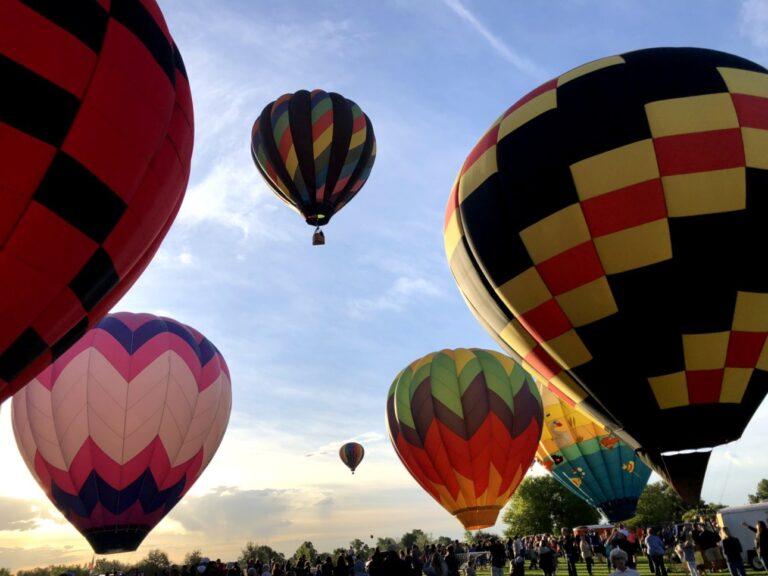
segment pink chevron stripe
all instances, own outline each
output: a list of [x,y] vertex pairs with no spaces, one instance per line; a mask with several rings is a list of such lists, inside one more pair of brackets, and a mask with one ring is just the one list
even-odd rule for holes
[[117,490],[121,490],[132,483],[148,469],[159,484],[161,490],[174,485],[186,474],[190,486],[200,473],[204,456],[202,447],[193,457],[178,466],[171,468],[169,457],[158,436],[151,443],[132,459],[123,465],[118,464],[99,448],[91,438],[87,439],[72,462],[68,472],[51,465],[37,452],[35,456],[35,470],[48,495],[50,492],[51,483],[55,482],[61,489],[72,494],[77,494],[93,470],[104,480]]
[[202,368],[197,355],[184,340],[175,334],[167,332],[156,335],[131,356],[110,333],[97,328],[92,330],[72,347],[54,364],[47,367],[37,378],[47,389],[52,390],[61,371],[78,355],[90,348],[98,350],[110,363],[126,381],[130,382],[160,356],[171,349],[180,356],[195,377],[199,392],[203,391],[218,379],[222,370],[229,378],[229,371],[219,353]]

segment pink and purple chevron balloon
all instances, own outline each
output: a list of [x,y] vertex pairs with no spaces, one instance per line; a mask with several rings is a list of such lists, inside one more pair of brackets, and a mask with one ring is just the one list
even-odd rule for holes
[[214,345],[196,330],[172,320],[147,314],[116,313],[103,319],[63,355],[13,397],[13,425],[17,443],[30,470],[53,503],[86,538],[98,554],[135,550],[154,526],[178,503],[209,463],[225,435],[231,408],[231,384],[226,362]]

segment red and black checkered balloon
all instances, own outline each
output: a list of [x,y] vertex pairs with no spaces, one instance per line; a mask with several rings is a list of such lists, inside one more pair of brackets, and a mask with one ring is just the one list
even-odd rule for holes
[[154,255],[180,207],[188,179],[193,142],[193,112],[189,86],[182,60],[155,0],[0,0],[0,285],[0,403],[7,398],[59,354],[66,350],[130,288]]
[[445,244],[451,269],[469,306],[493,336],[520,359],[525,367],[560,390],[571,403],[592,414],[634,447],[689,500],[697,501],[711,447],[738,439],[768,390],[768,269],[763,262],[768,222],[768,71],[756,63],[726,53],[694,48],[659,48],[626,53],[590,62],[541,85],[508,109],[482,137],[462,167],[446,211]]

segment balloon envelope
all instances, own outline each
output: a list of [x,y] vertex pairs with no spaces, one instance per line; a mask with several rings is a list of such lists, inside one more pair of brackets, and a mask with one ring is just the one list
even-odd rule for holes
[[179,209],[188,178],[193,141],[193,113],[191,95],[184,65],[155,0],[136,2],[94,2],[34,3],[4,0],[2,20],[13,24],[0,29],[0,84],[5,94],[0,104],[0,139],[3,149],[0,159],[0,402],[4,401],[83,335],[124,295],[152,258]]
[[652,472],[639,458],[628,445],[576,408],[563,395],[544,386],[539,386],[544,412],[544,423],[541,440],[536,455],[536,460],[546,468],[560,483],[591,505],[597,508],[612,522],[629,519],[635,515],[638,500]]
[[516,358],[629,443],[689,501],[698,499],[711,447],[738,439],[768,390],[768,268],[755,264],[754,256],[764,245],[768,206],[763,200],[768,174],[768,73],[762,66],[730,54],[701,49],[661,48],[627,53],[591,62],[540,86],[507,110],[476,145],[463,166],[451,194],[446,214],[445,247],[453,274],[471,309]]
[[193,329],[175,321],[146,314],[120,313],[106,316],[77,343],[14,396],[12,420],[17,443],[26,464],[51,501],[88,540],[97,554],[135,550],[151,529],[176,505],[210,462],[225,433],[231,408],[231,385],[225,361],[214,345]]
[[364,457],[364,449],[362,445],[356,442],[351,442],[342,445],[339,451],[339,456],[342,461],[353,473]]
[[387,422],[391,442],[400,459],[417,482],[469,531],[494,525],[499,512],[516,489],[532,462],[541,433],[542,419],[541,399],[532,377],[510,358],[496,352],[477,349],[456,349],[432,353],[410,364],[395,379],[390,389],[387,404]]
[[292,94],[285,94],[265,107],[252,129],[251,153],[257,168],[277,196],[303,216],[310,225],[321,226],[328,223],[333,215],[355,196],[365,183],[372,169],[376,153],[376,142],[371,122],[358,105],[338,94],[316,90],[310,91],[302,90]]

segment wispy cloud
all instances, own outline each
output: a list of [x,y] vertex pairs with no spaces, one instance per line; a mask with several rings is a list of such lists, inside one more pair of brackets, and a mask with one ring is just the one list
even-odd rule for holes
[[356,299],[351,302],[348,309],[348,314],[354,319],[362,319],[383,311],[402,311],[416,299],[431,297],[440,297],[443,293],[437,284],[432,281],[422,277],[401,276],[383,293],[377,297]]
[[768,48],[768,0],[743,0],[739,14],[740,33],[744,36],[754,45],[761,48]]
[[310,453],[305,454],[306,457],[312,457],[324,455],[332,455],[338,453],[340,447],[343,442],[357,442],[363,444],[367,451],[370,451],[371,445],[381,444],[385,438],[381,433],[374,431],[370,431],[355,436],[351,438],[347,438],[342,440],[336,440],[326,443]]
[[522,72],[536,79],[540,79],[545,77],[543,70],[531,60],[510,47],[507,43],[492,32],[463,4],[461,0],[443,0],[444,4],[447,6],[486,40],[489,45],[503,58],[512,64]]

